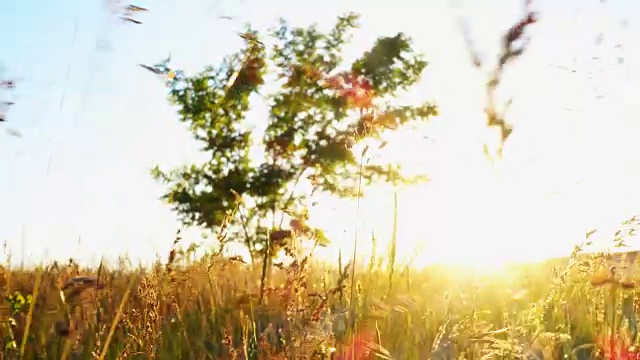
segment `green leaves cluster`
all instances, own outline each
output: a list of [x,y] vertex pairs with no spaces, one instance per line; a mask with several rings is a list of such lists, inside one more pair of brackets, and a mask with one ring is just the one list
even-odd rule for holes
[[[204,164],[188,165],[165,172],[155,167],[153,176],[168,186],[164,197],[185,224],[214,229],[222,225],[230,211],[236,208],[236,192],[250,207],[231,220],[244,228],[245,238],[254,237],[264,225],[263,220],[285,209],[294,216],[302,216],[302,205],[310,192],[321,191],[345,197],[359,195],[357,181],[361,175],[366,184],[374,181],[405,180],[396,168],[370,165],[360,167],[360,160],[351,150],[356,143],[380,136],[384,130],[395,129],[410,122],[426,120],[438,112],[433,105],[395,107],[387,103],[374,112],[364,112],[350,107],[349,102],[335,90],[327,87],[324,79],[337,75],[357,76],[368,81],[377,101],[389,101],[399,91],[408,89],[419,80],[428,63],[411,49],[411,40],[403,34],[382,38],[349,67],[344,68],[342,52],[358,22],[358,14],[342,15],[330,32],[323,33],[315,26],[304,28],[291,28],[283,19],[267,36],[273,45],[265,48],[257,32],[249,31],[242,50],[225,58],[221,65],[207,67],[203,72],[190,76],[177,76],[171,86],[171,99],[179,109],[180,121],[188,125],[195,139],[202,144],[202,151],[211,155],[210,160]],[[253,139],[245,121],[249,113],[251,103],[256,100],[268,102],[269,111],[261,141],[264,159],[251,159],[250,154]],[[276,90],[267,94],[261,94],[269,77],[274,78]]]

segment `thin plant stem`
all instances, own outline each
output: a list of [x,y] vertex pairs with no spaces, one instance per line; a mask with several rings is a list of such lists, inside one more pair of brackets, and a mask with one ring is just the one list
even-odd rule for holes
[[[356,317],[355,312],[356,306],[354,301],[355,279],[356,256],[357,252],[358,238],[358,228],[359,230],[358,222],[360,213],[361,193],[363,174],[363,170],[364,156],[365,152],[363,151],[361,154],[360,161],[358,187],[358,194],[356,208],[356,222],[354,232],[354,243],[352,259],[351,278],[350,303],[351,313],[351,319],[354,320],[349,322],[352,327],[352,332],[355,336],[356,326]],[[355,354],[355,346],[351,346],[351,358],[354,358]]]
[[36,300],[38,296],[40,286],[42,279],[42,270],[37,270],[36,277],[34,287],[32,294],[31,301],[27,315],[25,328],[21,343],[20,350],[20,358],[23,360],[30,328],[32,323]]
[[132,276],[131,280],[125,293],[121,301],[117,312],[113,321],[102,351],[98,360],[104,360],[108,351],[109,346],[115,332],[117,326],[124,311],[125,306],[127,302],[131,292],[131,290],[138,276]]

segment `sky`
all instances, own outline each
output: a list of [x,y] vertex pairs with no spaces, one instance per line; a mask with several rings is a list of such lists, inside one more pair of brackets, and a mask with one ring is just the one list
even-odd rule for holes
[[[150,177],[150,168],[157,164],[166,169],[198,159],[197,146],[179,123],[161,80],[138,67],[137,63],[154,63],[172,54],[172,65],[193,74],[239,48],[242,43],[236,33],[246,21],[263,30],[282,16],[298,27],[316,23],[327,29],[338,15],[354,10],[362,15],[361,24],[345,56],[352,59],[372,44],[376,37],[404,31],[414,39],[414,47],[425,54],[429,64],[418,87],[397,101],[415,102],[433,100],[443,113],[422,130],[394,133],[387,149],[371,156],[402,163],[406,168],[429,174],[431,182],[399,191],[399,225],[400,257],[422,264],[436,261],[489,264],[507,260],[527,260],[567,254],[593,228],[600,228],[603,242],[619,222],[637,213],[640,206],[640,168],[635,155],[640,150],[636,72],[640,44],[629,41],[636,35],[640,7],[631,1],[533,1],[542,19],[531,31],[532,41],[528,52],[508,70],[504,93],[515,98],[509,118],[516,126],[501,161],[491,164],[483,157],[483,143],[495,144],[495,133],[484,127],[482,89],[487,74],[472,68],[458,26],[460,17],[468,18],[475,44],[488,62],[497,51],[500,35],[521,13],[520,3],[506,0],[435,0],[419,4],[413,1],[201,0],[160,0],[135,3],[151,10],[137,16],[143,25],[121,23],[102,1],[61,0],[57,1],[5,0],[0,9],[0,62],[3,76],[17,78],[17,89],[0,94],[4,100],[14,101],[6,127],[22,132],[22,139],[0,133],[0,241],[7,242],[14,263],[31,264],[72,257],[91,264],[127,253],[132,260],[147,262],[167,253],[179,225],[169,206],[159,201],[163,188]],[[367,254],[371,232],[383,243],[390,238],[394,194],[387,186],[369,189],[358,210],[356,202],[326,198],[312,212],[312,223],[326,230],[335,243],[320,254],[327,259],[335,258],[337,251],[351,252],[357,228],[359,254]],[[257,105],[252,116],[259,125],[264,106]],[[202,241],[196,232],[189,232],[186,241]]]

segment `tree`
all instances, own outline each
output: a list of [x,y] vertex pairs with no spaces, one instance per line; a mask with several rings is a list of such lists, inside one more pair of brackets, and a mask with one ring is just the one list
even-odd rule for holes
[[[345,69],[341,54],[360,16],[351,13],[341,17],[328,33],[321,33],[316,26],[305,28],[291,28],[284,19],[268,34],[274,45],[267,48],[256,31],[248,29],[243,50],[225,58],[221,65],[208,67],[201,73],[185,77],[179,70],[170,85],[170,97],[179,109],[180,121],[188,125],[195,139],[201,143],[203,151],[211,155],[210,160],[202,164],[186,165],[168,172],[155,168],[152,175],[169,187],[163,196],[185,225],[216,229],[224,226],[235,233],[234,239],[243,239],[251,252],[258,251],[270,243],[274,251],[293,233],[306,235],[321,243],[327,241],[320,231],[306,226],[305,202],[317,191],[344,197],[362,196],[360,185],[380,181],[418,181],[402,174],[399,167],[367,164],[354,154],[353,147],[357,143],[380,140],[383,133],[408,124],[426,120],[437,113],[436,107],[428,103],[417,106],[398,106],[391,103],[397,92],[408,89],[419,80],[427,62],[411,48],[411,39],[401,33],[391,37],[380,37],[373,47]],[[266,101],[269,105],[266,129],[260,142],[255,141],[245,122],[253,101]],[[250,151],[255,142],[264,151],[261,159],[251,158]],[[290,229],[281,229],[285,213],[291,216]],[[269,84],[277,89],[267,94],[261,94]],[[238,199],[247,205],[238,208]]]

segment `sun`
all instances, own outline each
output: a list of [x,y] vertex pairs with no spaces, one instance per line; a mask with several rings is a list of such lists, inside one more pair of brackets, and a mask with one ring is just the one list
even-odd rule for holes
[[[580,173],[576,170],[567,169],[566,162],[559,154],[578,148],[575,132],[568,124],[561,130],[556,118],[540,113],[541,97],[559,106],[567,99],[550,90],[536,91],[554,82],[568,94],[579,93],[581,84],[554,74],[529,71],[534,64],[541,71],[542,51],[516,63],[503,92],[517,97],[508,119],[516,128],[506,144],[503,159],[488,159],[483,150],[486,144],[493,155],[500,146],[498,129],[487,127],[484,113],[486,76],[470,66],[467,50],[454,33],[448,33],[442,43],[416,38],[416,45],[423,41],[431,49],[424,84],[419,84],[413,92],[396,100],[400,103],[424,102],[425,94],[432,95],[441,113],[421,129],[401,129],[386,137],[388,144],[383,152],[369,151],[374,161],[399,163],[406,171],[430,176],[431,181],[413,186],[395,189],[384,187],[367,190],[367,199],[362,199],[359,212],[351,207],[339,216],[325,216],[331,221],[352,230],[357,223],[358,233],[340,237],[336,246],[345,255],[353,252],[353,238],[358,238],[357,254],[366,260],[371,236],[375,234],[378,255],[387,257],[393,231],[394,210],[398,211],[397,242],[397,263],[421,267],[436,263],[468,267],[481,272],[499,271],[507,264],[517,262],[532,262],[569,254],[574,244],[584,239],[587,217],[569,216],[567,214],[586,214],[576,194],[560,200],[552,198],[558,190],[565,191]],[[534,168],[528,168],[531,154],[542,158]],[[398,192],[399,203],[396,210],[392,201],[394,191]],[[481,34],[487,38],[495,38],[501,32],[494,33]]]
[[[367,262],[375,245],[378,258],[388,261],[393,232],[394,215],[397,215],[396,241],[396,264],[402,265],[409,264],[414,268],[423,268],[432,264],[447,264],[477,272],[498,272],[509,262],[524,262],[545,258],[546,249],[533,247],[529,249],[518,245],[517,237],[522,223],[509,214],[512,208],[518,205],[515,196],[519,191],[518,184],[508,177],[503,176],[503,170],[487,159],[482,152],[483,137],[464,137],[458,141],[440,142],[422,141],[419,135],[400,132],[391,138],[387,160],[393,161],[392,156],[408,170],[427,174],[432,180],[417,185],[394,188],[387,186],[374,187],[367,189],[365,198],[361,199],[359,209],[342,207],[340,215],[324,215],[334,231],[339,226],[347,230],[343,233],[333,232],[334,247],[349,259],[353,254],[353,238],[358,237],[357,257]],[[415,153],[425,154],[416,160]],[[374,235],[376,244],[371,243]],[[395,199],[396,194],[398,202],[396,208]]]
[[[532,218],[544,216],[550,203],[540,200],[538,194],[530,192],[536,184],[512,174],[520,170],[517,163],[508,160],[492,161],[486,157],[482,150],[484,144],[496,144],[498,137],[494,130],[485,128],[481,117],[476,116],[477,125],[453,120],[431,131],[437,141],[423,141],[420,135],[410,131],[396,133],[391,138],[386,160],[399,162],[408,170],[425,173],[431,178],[428,182],[396,189],[388,187],[369,192],[369,199],[362,200],[364,205],[360,215],[364,225],[361,234],[376,233],[378,240],[378,254],[384,258],[392,237],[394,210],[393,199],[394,191],[398,191],[397,264],[409,264],[415,268],[423,268],[432,264],[447,264],[481,273],[500,272],[507,264],[539,261],[563,252],[557,243],[564,233],[560,233],[558,238],[537,239],[539,233],[528,228]],[[367,236],[361,236],[360,254],[367,251]],[[542,241],[544,246],[536,245]]]

